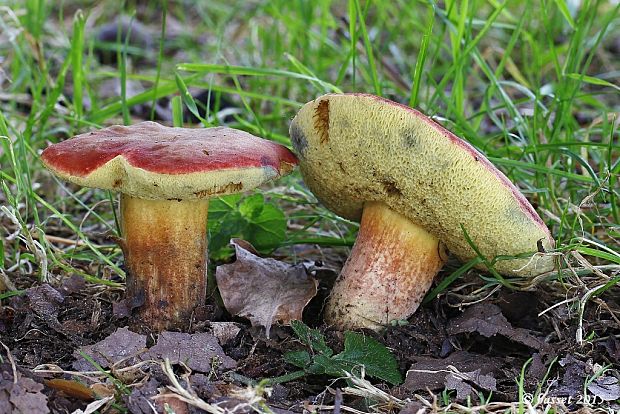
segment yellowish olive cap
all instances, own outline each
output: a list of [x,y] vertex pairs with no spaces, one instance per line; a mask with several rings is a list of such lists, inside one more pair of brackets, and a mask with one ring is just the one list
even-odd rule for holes
[[[465,262],[477,255],[465,239],[463,227],[483,255],[489,259],[499,256],[514,256],[554,248],[554,241],[547,227],[527,200],[502,172],[472,146],[416,110],[389,100],[366,94],[329,94],[307,103],[291,122],[290,130],[293,146],[299,158],[301,172],[308,187],[326,207],[343,217],[359,221],[364,204],[370,201],[381,202],[423,228],[443,242],[451,252]],[[548,255],[531,255],[523,258],[497,261],[495,268],[502,274],[526,276],[537,275],[554,269],[554,259]]]

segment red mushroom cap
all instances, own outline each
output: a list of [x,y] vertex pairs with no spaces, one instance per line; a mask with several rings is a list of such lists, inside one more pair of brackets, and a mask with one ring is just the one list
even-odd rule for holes
[[137,197],[151,199],[196,199],[214,195],[222,195],[248,190],[291,171],[298,162],[296,157],[284,146],[235,129],[220,127],[201,129],[175,128],[163,126],[153,122],[144,122],[131,126],[114,126],[84,134],[51,146],[43,151],[41,158],[47,168],[63,179],[85,186],[119,191]]

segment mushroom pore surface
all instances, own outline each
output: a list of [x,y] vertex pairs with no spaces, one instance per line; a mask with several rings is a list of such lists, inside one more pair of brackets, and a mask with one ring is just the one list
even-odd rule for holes
[[[334,94],[320,97],[304,106],[293,120],[290,130],[293,145],[300,160],[300,169],[309,188],[326,207],[345,218],[359,221],[365,202],[381,202],[441,240],[453,254],[465,261],[477,256],[463,235],[463,227],[483,255],[490,259],[502,255],[511,256],[538,251],[539,243],[545,249],[553,249],[554,241],[545,225],[526,199],[510,181],[481,154],[470,145],[417,111],[399,104],[370,95],[356,94]],[[501,274],[531,276],[552,270],[555,264],[550,256],[538,256],[498,261],[494,266]]]

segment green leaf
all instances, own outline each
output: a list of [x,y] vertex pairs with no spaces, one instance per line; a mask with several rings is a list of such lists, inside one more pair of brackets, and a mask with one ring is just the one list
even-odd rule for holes
[[341,377],[344,375],[343,371],[346,367],[329,357],[325,355],[320,354],[313,357],[313,364],[305,370],[312,375],[327,375],[335,377]]
[[259,251],[272,249],[282,243],[285,239],[285,235],[287,223],[286,218],[282,210],[273,204],[266,203],[262,194],[258,193],[243,200],[239,207],[239,211],[242,217],[247,221],[249,225],[247,229],[247,240],[251,242]]
[[208,245],[210,258],[215,260],[228,256],[232,253],[232,249],[228,246],[231,238],[242,233],[243,225],[239,212],[237,210],[237,205],[241,199],[241,195],[235,194],[209,200],[209,216],[208,220],[209,238],[209,243]]
[[211,200],[209,208],[209,243],[210,257],[215,260],[223,258],[231,254],[233,250],[228,246],[231,238],[238,237],[250,242],[259,252],[267,252],[280,245],[284,242],[287,222],[286,217],[279,207],[266,201],[261,193],[257,193],[243,199],[240,195],[230,195]]
[[307,373],[315,375],[327,375],[335,377],[342,377],[345,371],[361,376],[362,366],[366,375],[383,380],[395,385],[403,382],[400,374],[396,360],[387,348],[376,340],[361,334],[347,331],[345,335],[344,351],[332,357],[333,350],[326,345],[324,336],[317,330],[310,328],[300,321],[292,321],[291,326],[298,338],[315,353],[313,354],[303,351],[290,352],[285,355],[285,360],[292,364],[305,369]]
[[344,333],[345,337],[344,351],[341,353],[332,357],[332,360],[341,366],[348,372],[355,372],[359,370],[359,367],[364,366],[366,375],[384,380],[394,385],[402,383],[402,378],[395,358],[386,347],[373,338],[357,333],[348,331]]
[[329,357],[333,354],[333,350],[326,345],[324,336],[320,331],[310,328],[302,322],[296,320],[291,322],[291,326],[298,338],[315,352]]
[[284,359],[286,362],[301,368],[309,367],[312,362],[312,358],[308,352],[304,350],[300,350],[298,351],[291,351],[284,354]]
[[78,10],[75,14],[74,18],[72,43],[71,50],[71,58],[73,74],[73,102],[76,118],[80,120],[83,114],[83,97],[82,93],[84,76],[83,53],[84,53],[84,35],[85,19],[81,10]]

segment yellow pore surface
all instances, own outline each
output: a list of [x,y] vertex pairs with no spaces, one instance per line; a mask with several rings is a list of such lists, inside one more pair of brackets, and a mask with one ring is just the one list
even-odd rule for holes
[[[513,255],[536,252],[539,239],[544,249],[551,249],[554,243],[546,227],[526,200],[501,172],[473,148],[418,112],[392,102],[368,95],[326,95],[306,104],[291,123],[291,137],[300,162],[301,172],[308,186],[323,204],[345,218],[359,220],[365,201],[381,201],[443,241],[451,252],[464,261],[476,256],[463,235],[461,224],[483,255],[490,259],[500,255]],[[551,256],[536,255],[522,259],[499,261],[495,267],[500,273],[526,276],[536,275],[553,269],[554,265]]]
[[155,200],[159,199],[170,200],[194,200],[236,193],[253,189],[272,179],[277,178],[278,174],[274,169],[258,167],[241,169],[228,169],[216,171],[187,173],[186,174],[170,175],[153,172],[131,165],[123,156],[119,155],[85,177],[65,173],[61,171],[53,171],[56,175],[65,180],[82,186],[116,191],[138,198]]

